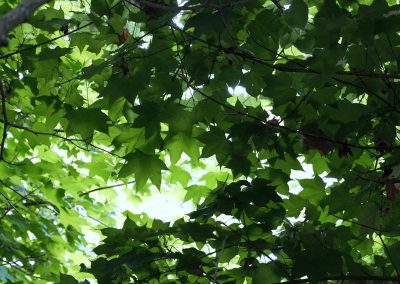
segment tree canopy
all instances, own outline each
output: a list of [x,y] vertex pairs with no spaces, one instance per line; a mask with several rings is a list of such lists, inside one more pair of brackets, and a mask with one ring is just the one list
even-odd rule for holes
[[[400,280],[400,147],[399,124],[400,6],[398,0],[97,0],[86,1],[0,0],[0,225],[0,282],[5,283],[299,283],[392,283]],[[184,201],[193,203],[193,211],[175,220],[160,220],[132,208],[156,191],[178,193]]]

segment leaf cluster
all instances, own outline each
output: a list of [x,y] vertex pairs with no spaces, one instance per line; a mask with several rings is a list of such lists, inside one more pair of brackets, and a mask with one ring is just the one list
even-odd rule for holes
[[[363,282],[368,283],[398,281],[400,276],[399,241],[399,119],[400,6],[395,0],[253,0],[207,1],[137,0],[60,1],[46,3],[25,23],[10,32],[8,47],[1,48],[0,61],[0,223],[0,283],[86,283],[91,279],[101,283],[274,283]],[[126,211],[122,226],[120,211],[135,205],[154,190],[173,191],[195,206],[194,211],[172,222]],[[0,1],[0,11],[5,13],[15,8],[17,1]],[[93,243],[93,235],[103,239]]]

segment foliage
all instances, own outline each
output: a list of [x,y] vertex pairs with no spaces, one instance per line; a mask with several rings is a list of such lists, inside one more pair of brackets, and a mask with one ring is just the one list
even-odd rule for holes
[[[400,55],[400,7],[395,0],[232,0],[228,1],[116,0],[69,1],[60,0],[47,3],[9,34],[8,46],[1,49],[0,80],[2,133],[0,147],[1,221],[0,242],[0,281],[6,283],[77,283],[95,280],[99,283],[315,283],[322,281],[371,282],[398,281],[400,272],[399,219],[400,215],[399,196],[400,161],[398,123],[400,116],[398,91]],[[118,227],[118,212],[151,193],[155,189],[185,191],[185,200],[193,202],[197,209],[172,223],[127,211],[123,225]],[[18,8],[18,0],[0,1],[1,14]],[[99,230],[104,239],[94,250],[89,235]],[[217,168],[210,167],[215,160]]]

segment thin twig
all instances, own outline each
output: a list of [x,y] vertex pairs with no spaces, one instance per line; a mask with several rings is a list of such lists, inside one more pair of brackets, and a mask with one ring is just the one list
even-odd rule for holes
[[[14,202],[14,206],[15,206],[19,203],[25,200],[29,200],[28,197],[34,193],[34,192],[38,190],[39,189],[34,189],[33,191],[27,192],[29,193],[19,199],[18,201]],[[3,214],[0,218],[0,221],[6,217],[4,216],[8,216],[7,215],[11,210],[11,208],[8,208]]]
[[283,13],[284,9],[284,7],[280,4],[279,0],[271,0],[271,1],[276,7],[279,11],[281,13]]
[[[95,145],[93,143],[89,143],[87,139],[73,138],[69,138],[58,134],[56,134],[62,132],[59,130],[52,132],[46,132],[34,130],[24,126],[15,123],[9,122],[8,121],[8,126],[11,127],[19,129],[24,130],[33,134],[38,135],[50,136],[58,138],[70,143],[79,148],[85,151],[91,152],[90,151],[92,150],[83,147],[77,144],[76,142],[82,142],[88,145],[93,148],[119,158],[123,158],[121,156],[103,148]],[[0,122],[5,122],[2,120],[0,120]]]
[[[191,11],[198,11],[202,9],[217,10],[217,11],[248,3],[248,2],[255,1],[253,0],[241,0],[234,2],[223,4],[215,5],[217,4],[208,3],[208,1],[207,0],[204,4],[190,5],[185,4],[181,6],[173,6],[156,3],[152,1],[144,0],[134,0],[142,6],[147,6],[151,8],[162,10],[170,12]],[[130,1],[128,1],[131,5]]]
[[100,187],[93,189],[87,191],[79,194],[80,198],[82,196],[90,195],[88,194],[98,191],[112,188],[117,187],[118,187],[135,183],[135,181],[130,181],[126,183],[113,184],[115,185],[113,185]]
[[284,283],[287,284],[304,283],[319,283],[327,281],[341,281],[345,280],[362,281],[368,281],[383,282],[387,281],[398,282],[400,279],[400,277],[382,276],[376,276],[370,275],[372,276],[364,275],[331,275],[333,276],[328,276],[322,277],[316,282],[315,281],[315,280],[312,282],[309,278],[301,279],[295,279],[287,281],[279,282],[280,284]]
[[24,197],[24,195],[23,195],[15,189],[8,185],[1,179],[0,180],[0,184],[1,184],[5,187],[6,187],[12,191],[16,194],[20,196],[20,197]]
[[310,133],[297,129],[293,129],[289,127],[268,121],[260,118],[256,116],[243,111],[239,110],[232,106],[228,104],[221,102],[213,97],[207,94],[200,89],[194,86],[184,77],[180,76],[181,79],[186,82],[189,87],[196,91],[204,97],[214,102],[223,107],[236,113],[247,117],[260,122],[265,125],[274,128],[282,130],[293,133],[300,134],[307,137],[333,143],[335,144],[353,148],[362,149],[364,150],[369,149],[379,150],[384,149],[399,149],[400,145],[392,146],[387,146],[383,147],[379,146],[366,146],[349,143],[333,139],[326,136],[323,136]]
[[383,239],[381,235],[381,233],[379,233],[377,234],[387,255],[396,273],[398,279],[400,280],[400,274],[398,269],[396,265],[395,264],[390,252]]
[[255,249],[259,255],[264,255],[271,260],[272,263],[288,277],[290,277],[290,275],[289,273],[284,266],[279,260],[275,259],[275,260],[271,258],[261,250],[260,250],[255,246],[253,244],[250,238],[250,234],[248,233],[246,221],[246,215],[244,211],[242,215],[244,219],[240,220],[243,222],[244,230],[246,236],[245,238],[247,242],[247,245],[249,245]]
[[6,59],[12,56],[23,52],[26,51],[37,48],[37,47],[50,43],[66,36],[82,29],[93,24],[94,23],[90,22],[86,24],[68,32],[68,33],[55,37],[41,43],[36,44],[32,46],[28,46],[24,48],[18,49],[12,52],[4,54],[0,56],[0,59]]
[[[314,70],[307,66],[297,61],[291,59],[284,55],[280,54],[269,48],[261,44],[252,36],[250,32],[247,31],[247,33],[254,43],[260,47],[274,55],[278,56],[299,67],[298,71],[301,72],[301,69],[307,73],[312,73],[318,75],[322,74],[320,71]],[[400,111],[395,108],[391,103],[376,93],[366,88],[366,86],[360,86],[352,82],[350,82],[334,76],[331,76],[331,79],[339,83],[351,86],[377,98],[377,99],[381,101],[391,108],[394,112],[400,113]],[[264,65],[268,66],[272,66],[271,68],[278,70],[283,68],[284,72],[292,72],[295,70],[291,71],[285,70],[286,66],[282,64],[281,67],[278,67],[279,65],[269,63]],[[373,74],[378,77],[375,78],[381,78],[388,79],[387,74],[383,73],[384,74],[378,73]],[[358,73],[353,73],[357,78],[362,77],[362,72]],[[333,74],[339,75],[345,71],[338,71]]]
[[307,100],[310,94],[311,94],[313,90],[311,88],[306,94],[302,96],[300,100],[296,105],[293,110],[284,117],[279,120],[280,123],[284,121],[288,118],[295,114],[297,110],[298,110],[302,103],[306,101],[306,98]]
[[[236,49],[230,48],[223,48],[220,46],[211,43],[189,32],[185,31],[180,28],[175,24],[171,22],[169,26],[183,34],[187,35],[191,38],[203,43],[207,45],[229,54],[236,55],[244,59],[249,59],[261,64],[268,66],[273,69],[283,72],[292,73],[311,73],[315,74],[316,71],[304,69],[304,67],[295,67],[283,65],[276,64],[272,64],[263,59],[256,56],[249,51],[240,48]],[[354,70],[350,71],[337,71],[332,74],[338,76],[355,76],[375,78],[383,78],[400,79],[400,73],[387,73],[385,74],[366,71],[358,70]],[[143,1],[148,2],[150,1],[140,0],[142,1],[135,1],[136,3],[129,1],[125,1],[135,7],[139,9],[144,10],[138,3]],[[332,78],[335,80],[342,83],[347,82],[336,78]],[[239,2],[235,2],[225,5],[234,5]]]
[[216,259],[216,266],[214,276],[214,283],[219,283],[219,281],[217,280],[219,265],[219,260],[221,255],[223,254],[225,246],[226,241],[228,237],[228,236],[229,235],[225,236],[222,242],[222,245],[221,250],[219,254],[217,254]]
[[[173,23],[169,25],[181,33],[207,45],[222,51],[226,53],[238,56],[244,59],[252,60],[253,61],[262,64],[271,68],[282,72],[293,73],[307,73],[318,74],[318,72],[302,66],[296,67],[292,66],[288,66],[280,64],[273,64],[257,56],[250,51],[242,48],[222,48],[222,47],[207,41],[189,32],[183,30],[174,24]],[[383,78],[400,79],[400,73],[387,73],[385,74],[372,72],[368,71],[358,70],[357,71],[353,70],[354,71],[337,71],[333,73],[333,75],[348,76],[355,76],[375,78]],[[301,63],[297,62],[296,65]],[[281,57],[283,55],[278,55]]]
[[9,124],[7,115],[7,111],[6,100],[7,100],[5,91],[4,86],[5,88],[4,83],[2,79],[0,79],[0,86],[1,102],[2,106],[1,107],[2,110],[1,110],[3,118],[3,132],[1,141],[0,146],[0,161],[4,160],[4,156],[5,144],[7,137],[7,128]]
[[0,266],[5,266],[14,264],[18,262],[21,262],[25,260],[36,259],[41,258],[46,255],[42,254],[42,255],[36,256],[30,256],[22,258],[23,259],[16,260],[5,262],[0,263]]
[[[75,29],[63,34],[59,36],[57,36],[46,41],[30,46],[28,46],[24,48],[18,49],[14,51],[0,56],[0,59],[5,59],[10,57],[16,54],[18,54],[28,50],[34,49],[38,47],[52,42],[69,35],[78,31],[93,24],[93,22],[89,22],[81,26],[79,26]],[[124,1],[122,0],[116,3],[110,8],[111,10],[113,9],[120,4],[120,3]]]
[[105,227],[109,227],[107,224],[96,218],[91,216],[87,215],[87,217],[95,221]]
[[[9,205],[11,209],[12,207],[17,213],[21,215],[21,214],[17,209],[11,200],[0,190],[0,194],[5,200]],[[7,212],[8,213],[10,210],[7,211]]]
[[360,223],[356,221],[351,220],[343,217],[340,217],[334,214],[331,215],[338,219],[343,221],[351,223],[359,226],[362,227],[372,230],[379,233],[386,232],[388,231],[384,231],[379,228],[380,229],[371,226]]

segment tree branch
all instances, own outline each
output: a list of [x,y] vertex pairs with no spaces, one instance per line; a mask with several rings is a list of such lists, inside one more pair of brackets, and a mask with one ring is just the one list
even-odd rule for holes
[[273,128],[278,129],[285,131],[302,135],[318,141],[322,141],[329,142],[335,144],[353,148],[367,150],[375,150],[386,149],[390,150],[399,149],[400,145],[390,146],[385,146],[384,148],[377,146],[359,145],[333,139],[328,137],[306,132],[302,130],[298,129],[293,129],[284,125],[282,125],[263,119],[251,114],[241,110],[237,109],[233,106],[220,101],[209,95],[189,82],[187,79],[180,75],[178,76],[191,88],[196,91],[201,95],[206,98],[223,107],[236,113],[260,122],[265,125]]
[[0,144],[0,161],[4,160],[5,140],[6,142],[7,136],[7,128],[9,124],[7,115],[6,98],[5,87],[3,82],[1,78],[0,80],[0,84],[1,104],[1,111],[3,118],[3,131],[2,138]]
[[356,221],[351,220],[343,217],[339,217],[338,215],[334,214],[331,215],[338,219],[343,221],[346,222],[357,225],[361,227],[369,229],[375,232],[377,232],[381,233],[386,232],[386,233],[389,231],[385,231],[368,225],[360,223]]
[[[95,145],[94,144],[87,141],[87,139],[73,138],[68,138],[68,137],[57,134],[58,133],[63,131],[57,130],[53,132],[47,132],[37,131],[29,128],[22,125],[16,124],[12,122],[7,122],[7,125],[10,127],[19,129],[24,130],[33,134],[37,135],[41,135],[55,137],[63,140],[70,143],[83,150],[86,151],[90,152],[90,149],[88,149],[77,144],[75,143],[80,142],[82,142],[98,150],[119,158],[123,158],[121,156],[103,148]],[[0,118],[0,122],[5,123],[5,121],[1,119]]]
[[377,234],[381,242],[385,252],[389,259],[396,273],[398,281],[400,281],[400,274],[398,269],[389,250],[384,241],[382,237],[381,233],[379,233]]
[[25,22],[39,7],[51,0],[25,0],[19,5],[4,15],[0,17],[0,46],[7,46],[8,42],[8,33],[20,24]]
[[[387,281],[396,282],[400,281],[399,277],[384,276],[380,276],[352,275],[334,275],[332,276],[326,276],[321,278],[318,282],[322,282],[331,280],[332,281],[344,281],[348,280],[359,281],[369,281],[382,282]],[[285,284],[294,283],[311,283],[311,280],[307,278],[303,279],[295,279],[283,282],[278,282],[281,283],[287,283]]]
[[284,9],[284,7],[280,4],[279,0],[271,0],[271,1],[276,7],[279,11],[281,13],[283,13]]
[[3,261],[0,265],[1,266],[11,265],[22,261],[36,259],[41,258],[45,256],[45,254],[41,254],[43,255],[33,256],[28,256],[21,259],[9,261],[7,262]]
[[[290,66],[283,64],[275,64],[268,62],[252,53],[252,52],[242,48],[222,48],[222,47],[207,41],[195,35],[183,30],[171,22],[170,27],[191,38],[223,52],[227,54],[231,54],[269,67],[278,71],[290,73],[302,73],[319,74],[318,71],[305,68],[301,66]],[[392,72],[382,73],[360,70],[347,70],[345,71],[336,71],[332,74],[335,76],[351,76],[381,79],[400,79],[400,73]],[[130,0],[126,0],[126,2],[135,7],[143,10],[142,6],[151,3],[152,7],[162,9],[161,7],[154,7],[159,5],[163,6],[165,5],[153,3],[147,0],[138,0],[134,1]],[[201,4],[201,8],[209,8],[217,10],[226,7],[231,7],[235,5],[242,4],[249,1],[244,0],[227,4],[217,5],[207,4],[209,5]],[[179,7],[167,6],[166,10],[170,11],[170,7],[174,12],[177,8],[183,10],[183,6]],[[198,9],[199,5],[186,7],[186,10],[196,10],[194,8]],[[339,82],[349,84],[349,82],[333,77],[332,79]],[[276,4],[276,0],[272,1]],[[356,88],[360,86],[352,86]],[[191,7],[192,9],[187,9]]]
[[131,182],[115,184],[113,185],[100,187],[96,188],[83,192],[79,194],[80,197],[83,196],[89,195],[90,193],[106,189],[115,188],[113,187],[118,187],[135,183],[135,181],[129,181]]
[[[305,73],[318,74],[319,72],[315,70],[308,69],[302,66],[290,66],[283,64],[275,64],[271,63],[264,59],[259,57],[248,50],[241,48],[223,48],[218,45],[205,40],[189,32],[183,30],[174,24],[170,24],[170,27],[193,39],[203,43],[218,50],[222,51],[227,54],[231,54],[266,66],[281,72],[294,73]],[[339,76],[352,76],[372,78],[383,79],[383,78],[396,79],[400,79],[400,73],[396,73],[392,72],[388,73],[377,73],[368,71],[358,70],[352,70],[348,71],[337,71],[332,74]]]
[[38,47],[52,42],[69,35],[78,31],[84,28],[93,24],[93,22],[90,22],[86,24],[76,28],[77,29],[72,30],[65,34],[60,35],[43,42],[32,45],[22,48],[20,48],[16,50],[9,53],[4,54],[0,56],[0,59],[5,59],[17,54],[24,52],[28,50],[34,49]]
[[[134,0],[136,1],[131,1],[137,3],[142,6],[146,6],[151,8],[158,9],[171,12],[188,11],[197,11],[201,9],[222,10],[227,8],[234,7],[234,6],[247,3],[254,0],[241,0],[234,2],[223,4],[216,5],[216,4],[207,3],[207,0],[205,4],[189,5],[185,4],[181,6],[172,6],[156,3],[149,0]],[[127,1],[131,4],[135,4],[129,1]]]

